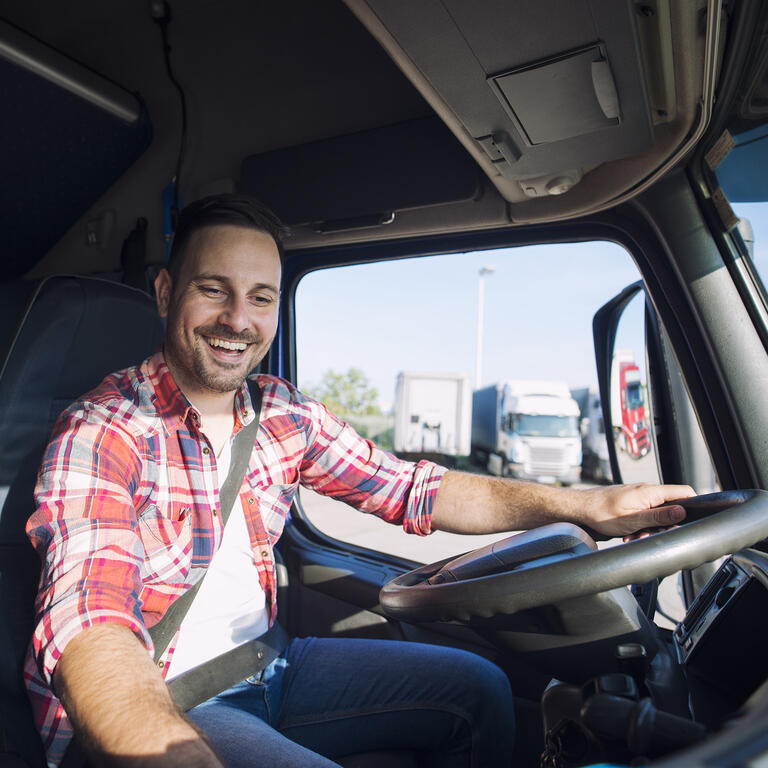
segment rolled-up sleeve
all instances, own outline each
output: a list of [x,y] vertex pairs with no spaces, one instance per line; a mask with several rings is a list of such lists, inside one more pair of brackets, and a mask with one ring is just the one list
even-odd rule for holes
[[301,467],[301,484],[317,492],[344,501],[362,512],[373,514],[393,524],[400,524],[406,532],[422,535],[431,534],[431,516],[438,487],[446,469],[430,461],[408,462],[380,449],[370,441],[361,437],[350,425],[334,415],[323,405],[295,391],[301,407],[308,417],[306,452]]
[[65,647],[78,634],[89,626],[110,623],[128,626],[150,650],[151,641],[144,625],[139,597],[142,585],[140,570],[144,555],[143,546],[136,530],[137,523],[133,497],[140,475],[140,459],[133,437],[117,424],[110,411],[91,404],[80,404],[62,416],[47,447],[35,492],[36,510],[27,523],[27,533],[42,561],[41,581],[36,603],[36,617],[32,648],[39,672],[49,685],[53,671]]

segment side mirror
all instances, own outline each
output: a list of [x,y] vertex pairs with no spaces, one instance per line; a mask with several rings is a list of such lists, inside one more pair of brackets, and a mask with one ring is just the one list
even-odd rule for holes
[[614,482],[660,482],[651,408],[652,402],[647,372],[646,311],[645,292],[641,281],[629,286],[596,313],[593,322],[597,369],[610,463]]

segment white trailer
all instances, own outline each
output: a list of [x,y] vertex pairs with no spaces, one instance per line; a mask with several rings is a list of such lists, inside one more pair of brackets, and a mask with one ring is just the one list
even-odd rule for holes
[[397,378],[395,404],[394,450],[399,454],[418,455],[434,455],[450,457],[467,456],[470,452],[472,393],[469,375],[462,373],[400,372]]

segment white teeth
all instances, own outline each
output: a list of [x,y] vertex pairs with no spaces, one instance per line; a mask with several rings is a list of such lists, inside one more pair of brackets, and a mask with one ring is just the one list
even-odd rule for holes
[[240,342],[235,342],[217,338],[211,338],[207,338],[208,343],[212,346],[240,352],[246,350],[247,344]]

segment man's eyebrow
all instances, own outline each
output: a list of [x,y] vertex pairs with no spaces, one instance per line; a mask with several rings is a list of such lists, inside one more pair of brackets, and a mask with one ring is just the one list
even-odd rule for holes
[[194,282],[207,280],[228,283],[231,280],[226,276],[213,273],[202,273],[195,275],[192,279]]
[[[192,282],[198,283],[205,281],[212,281],[222,283],[227,285],[232,284],[231,278],[227,276],[214,273],[202,273],[192,277]],[[251,286],[249,290],[268,290],[278,295],[280,292],[278,287],[269,283],[256,283]]]

